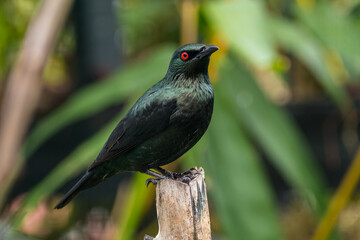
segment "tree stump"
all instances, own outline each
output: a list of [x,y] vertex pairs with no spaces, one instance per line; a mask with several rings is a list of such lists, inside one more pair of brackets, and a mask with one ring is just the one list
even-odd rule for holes
[[159,232],[155,238],[146,235],[144,239],[149,240],[207,240],[211,239],[210,219],[205,182],[204,170],[200,168],[195,178],[188,183],[184,183],[176,180],[163,179],[158,182],[156,188],[156,204],[159,228]]

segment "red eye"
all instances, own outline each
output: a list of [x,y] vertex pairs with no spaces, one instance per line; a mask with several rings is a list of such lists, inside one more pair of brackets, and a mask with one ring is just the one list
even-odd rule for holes
[[189,54],[186,52],[182,52],[181,55],[181,59],[183,60],[187,60],[189,58]]

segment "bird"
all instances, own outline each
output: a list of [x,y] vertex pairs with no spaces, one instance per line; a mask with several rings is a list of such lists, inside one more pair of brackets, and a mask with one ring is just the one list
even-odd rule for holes
[[158,180],[166,178],[175,179],[176,174],[160,167],[176,160],[195,145],[200,139],[208,128],[213,113],[214,97],[214,91],[208,75],[208,67],[212,53],[218,50],[218,46],[192,43],[181,46],[173,54],[169,66],[164,78],[148,89],[136,102],[120,121],[112,132],[96,158],[81,178],[64,196],[53,209],[61,209],[66,205],[81,191],[92,187],[118,173],[130,171],[138,171],[156,178],[147,179],[147,185],[151,182],[155,184]]

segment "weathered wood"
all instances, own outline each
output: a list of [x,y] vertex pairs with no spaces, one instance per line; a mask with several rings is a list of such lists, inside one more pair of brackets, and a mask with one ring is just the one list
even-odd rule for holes
[[179,181],[166,179],[158,181],[156,188],[156,202],[159,230],[158,235],[154,238],[146,235],[144,239],[147,240],[181,240],[185,239],[190,240],[207,240],[211,239],[210,219],[208,205],[204,172],[201,167],[197,176],[187,184]]

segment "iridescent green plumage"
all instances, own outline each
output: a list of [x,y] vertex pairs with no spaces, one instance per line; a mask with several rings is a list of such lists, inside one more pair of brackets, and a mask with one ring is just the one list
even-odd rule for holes
[[208,66],[211,54],[219,48],[211,45],[207,46],[200,44],[188,44],[177,49],[173,55],[167,72],[164,78],[144,93],[115,128],[96,159],[81,179],[64,197],[55,207],[59,209],[66,205],[79,191],[91,187],[120,172],[129,171],[139,171],[153,175],[149,170],[169,163],[175,160],[195,145],[205,132],[210,122],[213,109],[213,90],[208,75]]

